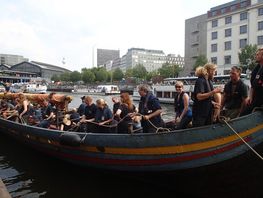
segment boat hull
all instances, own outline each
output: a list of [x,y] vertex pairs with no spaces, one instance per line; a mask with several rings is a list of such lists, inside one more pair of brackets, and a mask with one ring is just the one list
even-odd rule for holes
[[[189,170],[202,169],[202,167],[216,166],[231,159],[234,161],[238,157],[248,153],[251,158],[257,158],[250,154],[248,147],[224,124],[219,124],[210,126],[167,133],[149,134],[114,134],[92,133],[88,134],[82,133],[73,133],[50,130],[24,125],[0,119],[0,132],[11,136],[30,146],[34,149],[45,153],[49,155],[78,165],[108,170],[135,172],[175,172]],[[230,123],[249,144],[254,147],[258,146],[262,149],[263,133],[263,116],[261,112],[256,112],[254,114],[234,120]],[[62,142],[62,137],[75,138],[72,144]],[[261,149],[259,152],[263,153]]]

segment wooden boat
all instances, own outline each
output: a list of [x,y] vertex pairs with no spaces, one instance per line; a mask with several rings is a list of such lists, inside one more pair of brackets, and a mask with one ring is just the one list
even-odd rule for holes
[[[248,154],[252,157],[250,150],[230,128],[225,124],[218,123],[214,125],[175,131],[150,134],[121,134],[97,133],[65,132],[56,130],[46,129],[25,125],[0,118],[0,133],[6,134],[33,148],[49,155],[78,165],[109,170],[142,172],[154,172],[171,171],[192,170],[204,167],[213,167],[220,166],[225,162],[233,162],[239,157]],[[252,114],[229,121],[229,123],[245,141],[255,148],[259,153],[263,153],[263,111],[257,111]]]

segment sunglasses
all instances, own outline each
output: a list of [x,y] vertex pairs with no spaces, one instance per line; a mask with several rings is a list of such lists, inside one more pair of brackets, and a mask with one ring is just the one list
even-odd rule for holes
[[175,86],[175,88],[182,88],[182,86]]

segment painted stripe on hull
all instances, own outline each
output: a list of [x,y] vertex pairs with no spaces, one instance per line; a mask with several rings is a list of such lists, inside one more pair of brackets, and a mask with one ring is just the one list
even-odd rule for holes
[[[118,165],[133,166],[154,165],[160,165],[177,163],[194,160],[211,156],[229,151],[243,144],[242,140],[234,143],[212,151],[200,153],[198,154],[186,156],[182,156],[171,158],[150,159],[144,160],[124,159],[126,160],[120,159],[108,159],[104,158],[88,157],[75,155],[67,153],[53,152],[48,152],[44,149],[43,151],[50,155],[56,156],[63,159],[67,159],[67,158],[78,161],[84,161],[90,163],[96,164],[111,165]],[[247,142],[251,140],[251,138],[244,138]]]

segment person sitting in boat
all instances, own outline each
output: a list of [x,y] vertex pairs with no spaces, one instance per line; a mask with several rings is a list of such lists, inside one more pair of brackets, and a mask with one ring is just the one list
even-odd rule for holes
[[69,131],[72,127],[72,123],[70,117],[70,115],[69,114],[65,114],[65,116],[64,117],[61,125],[60,128],[61,131]]
[[1,114],[4,119],[10,119],[10,118],[18,115],[18,113],[15,109],[14,105],[10,104],[12,103],[6,102],[8,101],[4,99],[2,100],[1,101]]
[[[136,120],[136,116],[133,114],[138,112],[138,110],[132,102],[132,101],[128,93],[122,93],[120,97],[121,97],[121,104],[117,110],[116,113],[116,117],[118,117],[120,121],[119,120],[118,127],[118,133],[127,133],[131,131],[129,131],[129,126],[133,126],[133,120],[135,120],[137,124],[138,120]],[[130,130],[134,130],[132,129],[130,129]]]
[[247,104],[248,94],[248,87],[240,78],[242,71],[241,67],[234,66],[231,68],[230,75],[230,81],[225,85],[223,95],[222,104],[221,104],[223,111],[223,115],[232,119],[240,116],[241,112],[243,111]]
[[37,126],[44,128],[48,128],[50,125],[52,120],[55,116],[55,110],[53,106],[46,100],[43,101],[42,114],[42,120]]
[[139,85],[138,90],[139,93],[141,97],[140,99],[139,106],[139,113],[143,115],[143,117],[141,123],[143,128],[143,132],[146,133],[155,133],[157,127],[163,127],[164,123],[161,117],[162,109],[159,101],[150,91],[148,85]]
[[32,111],[31,112],[32,107],[30,106],[30,102],[23,93],[19,93],[18,96],[19,105],[20,107],[18,111],[19,114],[19,118],[21,122],[22,120],[26,122],[27,123],[30,111],[31,113]]
[[263,48],[259,48],[261,49],[258,49],[255,57],[256,62],[258,63],[256,67],[252,70],[250,81],[251,85],[248,102],[248,106],[245,109],[241,114],[241,116],[246,115],[250,113],[257,107],[262,107],[263,103]]
[[181,81],[177,81],[175,85],[177,95],[175,97],[174,104],[175,112],[176,116],[175,114],[176,129],[183,129],[187,128],[188,124],[192,121],[192,111],[189,105],[189,98],[188,94],[183,91],[183,82]]
[[42,119],[42,114],[41,105],[39,104],[37,104],[33,106],[33,110],[34,112],[32,118],[33,116],[33,123],[34,121],[33,125],[35,122],[35,124],[40,122]]
[[113,114],[115,115],[121,104],[121,103],[118,97],[114,96],[113,98],[112,96],[113,108]]
[[72,112],[70,116],[70,120],[73,121],[71,122],[77,124],[80,120],[80,114],[78,113],[76,108],[74,108],[73,107]]
[[80,131],[84,131],[85,132],[94,130],[92,129],[94,128],[90,125],[86,124],[90,120],[95,118],[96,110],[97,112],[97,107],[93,102],[92,98],[90,96],[86,96],[85,99],[85,103],[86,105],[84,115],[83,115],[81,120],[80,123],[81,123],[80,127]]
[[216,70],[216,65],[208,63],[203,67],[198,67],[196,70],[196,75],[198,78],[195,83],[194,91],[193,96],[194,101],[193,108],[193,126],[196,127],[212,124],[213,120],[213,96],[217,93],[221,93],[222,89],[221,87],[213,88],[212,80]]
[[85,113],[85,109],[86,105],[85,100],[85,96],[82,96],[81,98],[82,102],[78,108],[77,113],[81,116],[83,116]]

